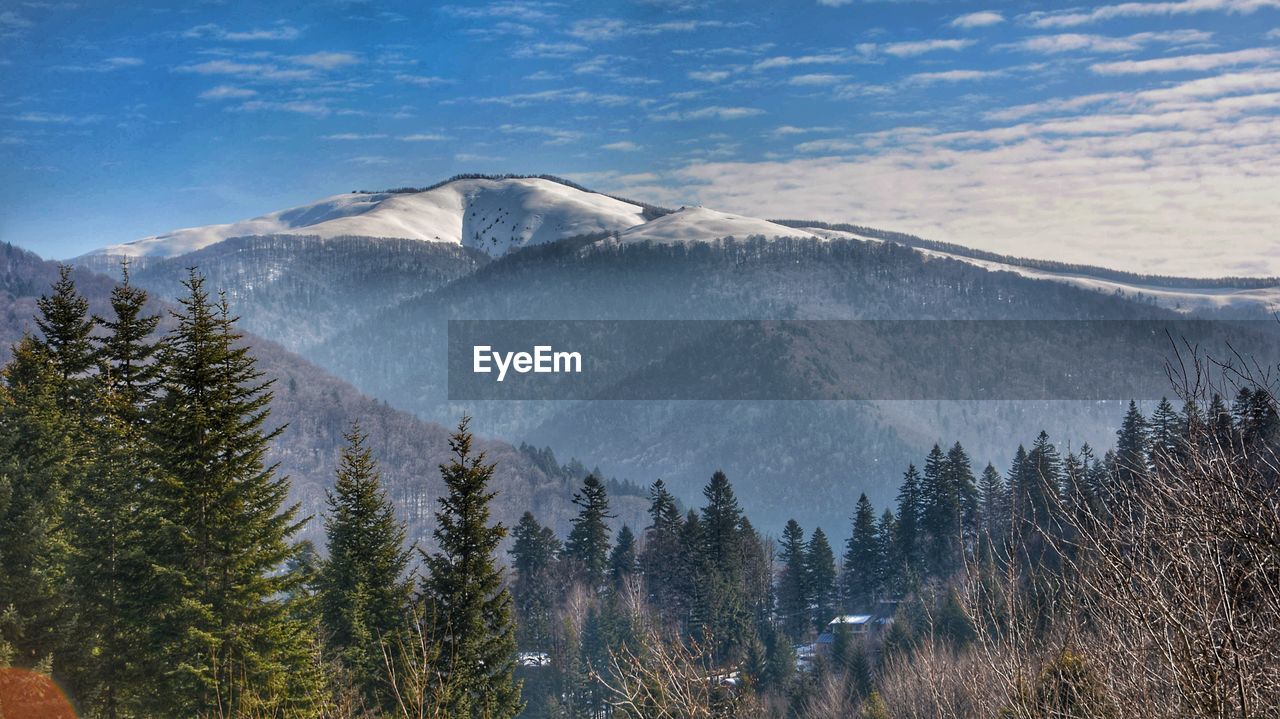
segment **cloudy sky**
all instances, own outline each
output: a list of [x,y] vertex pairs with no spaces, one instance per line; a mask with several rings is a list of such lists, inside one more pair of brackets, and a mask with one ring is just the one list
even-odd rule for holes
[[857,0],[547,2],[532,0],[446,4],[345,1],[121,3],[0,0],[0,238],[57,258],[179,227],[235,220],[345,191],[428,184],[458,172],[554,173],[638,199],[674,206],[696,204],[758,216],[849,221],[1014,254],[1182,275],[1280,275],[1280,0],[1175,0],[1086,5],[1034,2],[872,2]]

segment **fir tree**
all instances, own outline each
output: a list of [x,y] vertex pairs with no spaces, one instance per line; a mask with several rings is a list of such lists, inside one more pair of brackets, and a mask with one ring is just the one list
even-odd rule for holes
[[1148,424],[1134,401],[1130,402],[1121,426],[1117,433],[1116,454],[1116,480],[1117,486],[1113,491],[1124,497],[1126,493],[1138,490],[1146,480],[1149,472],[1148,460],[1150,455]]
[[662,613],[679,613],[677,588],[672,567],[677,566],[680,550],[681,515],[674,497],[666,488],[664,482],[660,479],[654,482],[649,491],[650,506],[648,510],[650,524],[645,531],[645,542],[639,558],[639,563],[650,602]]
[[518,636],[531,647],[544,648],[549,645],[554,597],[553,574],[557,557],[561,550],[561,543],[551,528],[540,525],[531,512],[525,512],[513,531],[513,545],[510,551],[516,576],[512,591],[517,617]]
[[876,527],[877,553],[877,584],[882,590],[891,594],[895,594],[900,591],[894,569],[899,564],[896,560],[897,540],[897,521],[892,511],[886,507],[879,520]]
[[504,719],[518,715],[523,707],[520,697],[520,683],[514,679],[516,645],[511,596],[503,586],[502,570],[497,566],[495,553],[507,530],[501,524],[490,524],[490,504],[495,494],[489,489],[496,465],[485,463],[485,453],[473,453],[468,418],[464,417],[449,442],[453,460],[439,468],[447,491],[436,514],[435,538],[440,550],[424,557],[429,572],[424,585],[424,601],[435,623],[435,640],[440,648],[436,675],[449,687],[444,714],[459,719]]
[[615,587],[621,586],[623,582],[635,572],[637,561],[636,544],[634,534],[628,526],[623,525],[618,532],[609,559],[609,573],[611,581]]
[[778,612],[785,631],[792,639],[800,639],[809,628],[810,622],[809,608],[812,596],[809,584],[809,573],[806,560],[808,555],[803,529],[793,518],[785,526],[782,537],[779,559],[783,566],[779,577],[778,600]]
[[318,579],[320,616],[329,650],[341,660],[368,707],[389,707],[393,698],[387,683],[386,656],[402,641],[412,588],[407,578],[409,552],[405,547],[406,529],[397,517],[381,481],[380,472],[359,426],[355,424],[344,436],[347,444],[341,451],[334,490],[326,492],[327,510],[324,522],[329,558],[320,565]]
[[896,554],[899,565],[895,572],[905,580],[919,572],[921,558],[921,539],[922,501],[919,475],[914,465],[909,465],[897,495],[898,545]]
[[1149,466],[1163,471],[1175,463],[1180,452],[1183,420],[1167,398],[1162,398],[1152,414],[1149,424]]
[[581,490],[573,496],[573,503],[580,508],[579,513],[572,521],[573,527],[567,539],[565,554],[574,564],[581,579],[591,587],[597,589],[603,586],[607,572],[610,547],[607,520],[616,517],[610,511],[605,486],[594,473],[585,477]]
[[160,315],[143,314],[149,296],[146,292],[130,283],[126,264],[122,283],[113,288],[111,296],[112,317],[106,318],[95,316],[93,321],[107,332],[98,342],[95,353],[100,373],[105,379],[105,387],[119,397],[117,408],[124,420],[135,424],[139,422],[153,400],[162,366],[154,359],[160,344],[150,338],[160,322]]
[[860,495],[855,510],[851,535],[847,541],[844,559],[845,609],[852,611],[867,608],[878,590],[881,552],[880,539],[877,535],[876,520],[872,505],[865,494]]
[[202,278],[193,271],[185,284],[188,290],[162,351],[164,374],[155,420],[148,427],[160,479],[155,485],[162,522],[149,551],[158,570],[152,602],[159,616],[153,624],[151,667],[154,709],[163,715],[188,716],[217,710],[233,713],[268,710],[284,716],[304,711],[312,698],[316,675],[310,668],[314,628],[299,620],[289,602],[300,584],[297,575],[282,571],[299,550],[289,540],[299,527],[295,507],[285,507],[290,483],[264,462],[268,445],[282,430],[266,430],[271,392],[236,330],[227,305],[211,303]]
[[808,571],[808,584],[814,610],[815,627],[823,627],[834,615],[836,604],[836,568],[833,552],[828,539],[822,529],[818,527],[813,532],[805,550],[805,566]]
[[994,548],[1000,546],[1007,535],[1009,521],[1008,490],[1003,478],[992,464],[988,463],[984,469],[979,484],[979,513],[978,528],[980,540],[987,542],[989,547]]
[[54,283],[52,295],[43,296],[36,302],[39,312],[36,323],[43,337],[43,344],[59,378],[57,395],[64,407],[70,408],[74,404],[82,405],[87,401],[92,379],[88,374],[94,365],[95,353],[91,337],[94,323],[89,314],[89,303],[76,289],[71,275],[72,267],[62,264],[59,268],[59,279]]

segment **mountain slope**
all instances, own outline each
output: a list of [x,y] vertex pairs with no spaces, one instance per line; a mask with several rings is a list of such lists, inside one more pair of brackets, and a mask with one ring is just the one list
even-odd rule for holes
[[513,249],[585,234],[620,231],[644,222],[645,207],[541,178],[502,179],[458,179],[421,192],[352,193],[234,223],[184,229],[104,248],[92,254],[135,257],[173,257],[193,252],[234,237],[262,235],[307,235],[326,239],[347,236],[407,239],[454,244],[481,250],[495,257]]
[[[324,490],[331,487],[343,434],[356,420],[369,435],[369,444],[381,466],[384,481],[403,518],[409,523],[409,540],[430,546],[437,498],[444,491],[437,467],[448,459],[448,426],[419,419],[360,393],[349,384],[270,341],[250,335],[245,338],[266,377],[274,381],[270,423],[287,427],[271,448],[267,461],[280,463],[280,471],[291,478],[291,500],[300,503],[302,516],[312,516],[301,536],[323,544],[322,528],[318,518],[324,507]],[[570,500],[586,470],[551,466],[545,458],[500,441],[480,439],[477,445],[496,463],[494,515],[497,520],[513,527],[525,510],[531,510],[563,534],[569,530],[569,519],[577,513]],[[10,346],[26,332],[35,332],[36,301],[57,277],[57,265],[7,244],[0,244],[0,365],[7,361]],[[109,312],[107,300],[114,281],[93,272],[76,271],[77,288],[90,300],[93,313]],[[611,501],[620,522],[642,527],[644,502],[638,489],[616,486]],[[169,305],[154,301],[150,311],[168,313]],[[457,421],[452,414],[445,422]]]
[[687,207],[641,225],[623,231],[618,235],[621,241],[628,243],[649,241],[663,243],[702,241],[731,237],[742,239],[753,236],[774,237],[797,237],[812,238],[818,236],[806,230],[787,227],[764,220],[726,213],[700,207]]

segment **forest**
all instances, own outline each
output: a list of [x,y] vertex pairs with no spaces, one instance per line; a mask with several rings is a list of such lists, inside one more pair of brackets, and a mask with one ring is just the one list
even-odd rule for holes
[[[511,528],[492,519],[494,465],[476,446],[465,417],[452,435],[429,548],[410,542],[359,424],[350,428],[322,514],[324,547],[296,539],[305,518],[287,500],[290,481],[265,459],[280,431],[267,410],[273,389],[240,336],[231,307],[192,269],[167,332],[128,277],[114,289],[106,316],[93,316],[67,270],[37,305],[36,332],[17,342],[0,384],[0,716],[171,717],[869,717],[1263,717],[1280,705],[1280,417],[1264,374],[1196,356],[1149,418],[1131,402],[1112,447],[1099,451],[1045,434],[1011,441],[1009,467],[975,467],[960,443],[936,447],[904,472],[894,503],[878,511],[863,494],[834,535],[790,521],[776,540],[751,524],[727,475],[710,467],[699,507],[684,507],[660,479],[650,485],[647,526],[611,528],[610,491],[635,491],[587,472],[573,498],[577,512],[563,538],[529,511]],[[524,450],[554,467],[549,451]]]

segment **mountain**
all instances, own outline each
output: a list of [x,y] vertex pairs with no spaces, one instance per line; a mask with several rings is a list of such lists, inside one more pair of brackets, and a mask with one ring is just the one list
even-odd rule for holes
[[[448,459],[448,434],[457,417],[446,418],[444,424],[425,421],[363,394],[344,381],[269,340],[251,335],[245,338],[267,379],[274,381],[270,421],[286,429],[272,445],[267,461],[279,463],[281,472],[291,477],[291,500],[299,503],[302,516],[312,516],[300,536],[323,545],[322,527],[317,519],[324,508],[325,489],[331,487],[343,434],[357,420],[369,435],[369,444],[379,462],[388,491],[409,526],[409,540],[431,547],[437,498],[444,491],[437,467]],[[577,461],[561,464],[548,452],[483,438],[477,444],[496,463],[494,515],[497,520],[513,527],[525,510],[530,510],[565,534],[576,511],[570,500],[588,470]],[[7,361],[9,349],[25,332],[35,332],[36,299],[46,293],[57,276],[57,264],[7,244],[0,244],[0,365]],[[642,488],[611,482],[611,503],[619,517],[615,522],[641,526],[645,506]],[[74,275],[78,290],[90,300],[93,313],[109,312],[108,298],[115,281],[101,274],[78,270]],[[171,305],[154,300],[149,311],[169,313]]]
[[[1276,280],[1228,278],[1217,282],[1145,276],[996,255],[871,228],[798,220],[763,220],[694,207],[673,211],[601,195],[553,178],[462,178],[427,187],[368,194],[359,211],[329,218],[330,205],[279,214],[298,226],[276,234],[236,237],[228,225],[155,238],[130,258],[133,281],[173,298],[186,267],[198,264],[215,286],[226,287],[247,328],[274,339],[367,394],[431,422],[448,423],[465,411],[474,415],[477,430],[511,442],[551,446],[562,456],[592,457],[607,473],[643,484],[661,476],[689,503],[717,467],[727,471],[746,507],[774,530],[790,516],[832,528],[844,524],[860,491],[882,506],[889,501],[907,463],[920,461],[933,443],[963,442],[976,463],[1006,467],[1011,443],[1030,442],[1042,427],[1061,443],[1109,446],[1124,408],[1119,401],[535,401],[458,401],[449,399],[446,349],[450,319],[758,320],[1091,319],[1262,316],[1277,288]],[[772,380],[849,372],[864,357],[826,339],[831,356],[820,363],[799,364],[793,343],[766,346]],[[1062,333],[1052,350],[1026,368],[1050,377],[1073,372],[1077,339]],[[674,387],[683,376],[674,357],[647,367],[631,367],[621,383],[662,382]],[[880,376],[910,377],[928,367],[924,357],[878,354]],[[75,260],[81,266],[109,270],[122,260],[119,246]],[[705,357],[744,349],[696,335],[691,346]],[[442,216],[457,229],[453,234],[407,232]],[[186,251],[190,237],[215,238],[197,251]],[[378,237],[393,226],[409,237]]]
[[309,204],[233,223],[185,229],[104,248],[94,254],[130,257],[173,257],[194,252],[234,237],[269,235],[303,235],[327,239],[356,236],[406,239],[457,245],[499,256],[513,249],[585,234],[620,231],[645,222],[645,207],[543,178],[471,178],[453,180],[427,189],[337,195]]

